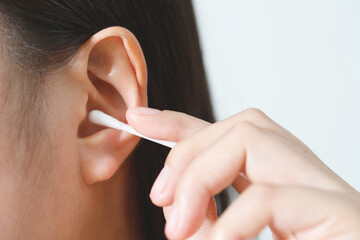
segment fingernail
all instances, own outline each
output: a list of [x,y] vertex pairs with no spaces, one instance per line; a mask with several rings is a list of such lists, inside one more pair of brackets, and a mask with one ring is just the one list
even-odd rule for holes
[[157,109],[152,108],[140,107],[135,107],[137,108],[133,108],[132,111],[133,114],[140,115],[148,116],[155,115],[159,114],[161,111]]
[[159,174],[151,190],[150,195],[152,197],[158,197],[162,194],[164,193],[165,189],[170,177],[170,170],[168,166],[166,164]]
[[166,223],[165,230],[167,237],[176,237],[180,214],[177,203],[175,201],[171,207],[170,215]]

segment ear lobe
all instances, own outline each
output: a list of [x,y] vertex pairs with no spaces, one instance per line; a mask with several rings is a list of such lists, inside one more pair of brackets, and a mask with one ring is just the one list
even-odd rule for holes
[[[93,36],[80,50],[76,59],[79,65],[75,67],[76,71],[82,76],[81,84],[83,89],[87,92],[88,98],[87,104],[83,106],[87,113],[86,116],[91,110],[98,109],[126,123],[126,112],[128,108],[138,106],[147,106],[147,76],[145,60],[138,42],[134,36],[126,29],[119,27],[113,27],[104,30]],[[83,178],[87,184],[91,184],[107,180],[113,176],[124,161],[128,157],[135,147],[140,138],[114,129],[106,129],[93,124],[86,118],[79,125],[78,134],[80,167]]]
[[138,141],[133,142],[133,137],[125,136],[123,132],[111,129],[105,129],[98,132],[93,135],[80,140],[79,144],[81,172],[85,182],[90,185],[99,182],[105,181],[111,178],[117,171],[121,165],[132,151]]

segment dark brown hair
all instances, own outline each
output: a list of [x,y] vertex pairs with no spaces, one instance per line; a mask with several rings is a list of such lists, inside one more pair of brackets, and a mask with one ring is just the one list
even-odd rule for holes
[[[148,88],[149,106],[160,109],[167,109],[184,112],[210,122],[214,120],[201,53],[193,8],[191,0],[0,0],[1,25],[8,56],[31,78],[17,78],[18,84],[25,93],[18,97],[26,99],[19,102],[22,106],[23,123],[33,127],[27,130],[33,131],[34,125],[31,121],[42,112],[41,102],[44,89],[42,86],[46,84],[42,76],[66,63],[76,52],[84,42],[88,40],[92,35],[105,28],[112,26],[122,26],[132,31],[139,41],[145,55],[148,67]],[[162,210],[151,204],[148,195],[151,187],[157,175],[161,169],[168,153],[168,149],[146,141],[141,141],[130,158],[133,174],[134,194],[130,196],[141,215],[141,230],[144,234],[144,239],[165,239],[163,232],[164,221]],[[223,208],[227,198],[223,195],[217,198],[217,203],[219,210]],[[25,141],[33,144],[36,140],[30,138]]]

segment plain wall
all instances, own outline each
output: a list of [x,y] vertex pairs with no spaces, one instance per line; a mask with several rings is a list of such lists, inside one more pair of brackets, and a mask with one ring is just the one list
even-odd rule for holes
[[221,120],[251,106],[259,108],[302,140],[332,169],[359,191],[360,188],[360,0],[305,0],[299,1],[281,0],[194,0],[194,4],[196,11],[204,56],[214,105],[217,118]]

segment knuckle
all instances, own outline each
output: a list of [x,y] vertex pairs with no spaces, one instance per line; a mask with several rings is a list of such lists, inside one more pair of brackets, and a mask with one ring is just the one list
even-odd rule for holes
[[276,193],[276,187],[272,186],[273,185],[263,184],[254,184],[251,188],[252,193],[256,196],[258,196],[258,199],[272,199]]
[[206,181],[202,176],[202,175],[197,172],[190,169],[186,169],[179,179],[178,182],[176,192],[176,196],[178,197],[186,195],[191,195],[192,197],[196,196],[197,199],[200,200],[208,199],[215,194],[213,192],[211,189],[206,182]]
[[176,140],[177,142],[181,141],[187,137],[188,135],[188,128],[187,124],[184,121],[178,120],[172,124],[172,130],[175,137],[176,135]]
[[183,192],[184,191],[188,191],[194,189],[198,183],[197,181],[197,183],[193,180],[189,174],[183,174],[179,180],[178,185],[178,190]]
[[167,126],[167,131],[171,133],[175,138],[176,141],[179,142],[187,138],[200,129],[202,129],[206,124],[206,122],[202,120],[193,117],[184,113],[179,112],[175,112],[167,110],[162,111],[169,116],[168,119],[169,120]]
[[215,225],[215,226],[211,231],[209,237],[210,240],[227,239],[225,232],[226,234],[226,232],[223,227],[224,226]]
[[202,194],[203,193],[196,190],[200,188],[188,177],[182,176],[180,176],[176,185],[174,197],[175,201],[181,201],[180,199],[188,198],[190,196],[197,196],[197,199],[199,199]]
[[184,156],[181,153],[181,142],[180,142],[173,147],[169,153],[165,162],[166,165],[171,166],[176,166],[178,161],[178,159],[177,161],[178,156]]
[[162,111],[170,116],[171,116],[167,125],[167,131],[174,137],[177,142],[182,140],[187,136],[189,131],[189,127],[185,117],[185,114],[181,113],[176,113],[176,116],[172,116],[175,114],[173,112],[168,110],[166,110]]
[[194,159],[195,155],[189,148],[188,150],[187,144],[184,142],[179,142],[179,143],[175,145],[175,146],[170,152],[167,158],[165,163],[170,166],[173,166],[178,169],[186,167],[186,165]]
[[169,110],[165,110],[167,109],[163,110],[162,111],[162,112],[167,114],[167,115],[175,113],[173,111]]
[[259,131],[258,127],[254,124],[250,122],[244,121],[237,123],[233,128],[237,134],[246,136],[248,137],[253,135]]
[[257,108],[247,108],[249,109],[245,109],[242,113],[244,115],[246,115],[252,118],[261,118],[266,117],[265,113],[259,109]]

